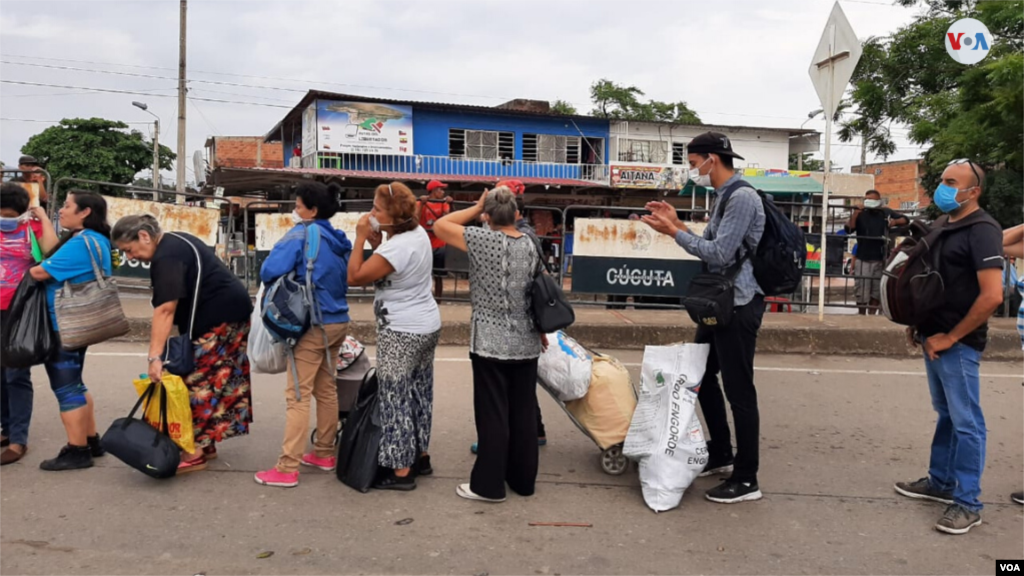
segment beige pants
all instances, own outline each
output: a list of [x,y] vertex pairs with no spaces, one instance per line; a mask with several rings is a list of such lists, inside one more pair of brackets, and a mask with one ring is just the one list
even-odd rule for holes
[[293,371],[289,365],[285,394],[287,403],[285,432],[282,451],[275,469],[281,472],[288,473],[297,471],[307,442],[311,398],[316,398],[317,426],[315,452],[318,457],[330,457],[334,455],[334,444],[338,423],[338,402],[335,376],[338,353],[346,335],[347,323],[325,325],[329,350],[324,350],[324,335],[320,327],[311,327],[293,349],[299,381],[300,398],[296,399]]

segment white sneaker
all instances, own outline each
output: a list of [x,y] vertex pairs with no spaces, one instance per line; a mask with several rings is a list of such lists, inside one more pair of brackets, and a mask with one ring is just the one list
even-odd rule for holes
[[470,483],[465,483],[457,486],[456,491],[457,495],[465,499],[491,503],[501,503],[505,501],[505,498],[495,499],[483,497],[473,492],[470,487]]

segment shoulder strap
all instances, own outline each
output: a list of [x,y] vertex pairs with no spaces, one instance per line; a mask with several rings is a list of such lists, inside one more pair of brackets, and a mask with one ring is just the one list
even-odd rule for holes
[[189,340],[193,340],[194,322],[197,307],[202,275],[202,267],[201,258],[198,249],[194,246],[192,242],[188,240],[184,237],[174,232],[167,232],[168,235],[173,236],[186,243],[193,251],[196,258],[197,266],[197,275],[189,323]]
[[715,213],[721,218],[724,212],[726,206],[733,193],[741,187],[748,187],[753,188],[753,186],[741,179],[739,179],[728,186],[722,193],[715,207]]
[[[742,179],[738,179],[724,189],[715,207],[715,212],[718,216],[720,225],[727,203],[735,191],[743,187],[754,187]],[[746,243],[745,237],[737,252],[737,261],[722,273],[731,279],[737,276],[743,265],[750,257],[752,250],[748,249],[741,258],[740,254]],[[759,195],[763,197],[761,192],[757,191]]]

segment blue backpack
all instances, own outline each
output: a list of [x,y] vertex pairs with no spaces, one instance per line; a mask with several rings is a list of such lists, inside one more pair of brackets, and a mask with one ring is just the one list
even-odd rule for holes
[[320,326],[323,333],[325,348],[329,349],[326,332],[323,328],[323,320],[312,280],[313,271],[320,247],[321,239],[319,227],[315,225],[304,224],[305,228],[304,250],[307,261],[304,282],[300,282],[294,271],[280,277],[267,286],[262,304],[262,321],[275,342],[282,342],[286,344],[294,379],[296,391],[296,400],[300,397],[297,372],[294,359],[293,348],[307,331],[313,326]]

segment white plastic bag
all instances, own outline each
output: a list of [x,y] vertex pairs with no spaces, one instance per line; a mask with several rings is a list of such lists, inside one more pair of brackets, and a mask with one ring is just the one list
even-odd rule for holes
[[640,397],[623,448],[624,455],[640,462],[639,472],[644,500],[651,509],[657,512],[668,510],[678,506],[685,491],[704,468],[708,459],[707,447],[700,422],[696,415],[697,393],[705,371],[710,344],[678,344],[669,346],[646,346],[644,354],[641,375]]
[[578,399],[584,397],[589,389],[592,373],[592,356],[573,339],[560,330],[548,335],[548,348],[539,356],[538,375],[558,396],[564,402]]
[[247,354],[251,364],[252,371],[267,374],[276,374],[284,372],[288,366],[287,348],[285,342],[276,342],[263,323],[261,316],[265,285],[261,284],[255,300],[254,309],[251,316],[251,324],[248,339]]

